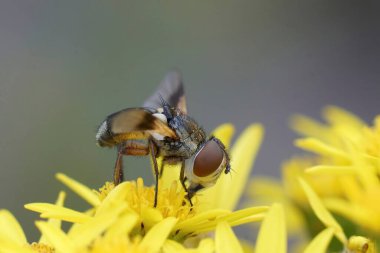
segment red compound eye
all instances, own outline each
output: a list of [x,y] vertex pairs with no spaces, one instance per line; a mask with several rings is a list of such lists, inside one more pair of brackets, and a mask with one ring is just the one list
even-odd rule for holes
[[193,170],[194,174],[199,177],[205,177],[211,174],[217,170],[223,161],[224,157],[224,153],[220,145],[213,140],[208,140],[202,149],[195,158]]

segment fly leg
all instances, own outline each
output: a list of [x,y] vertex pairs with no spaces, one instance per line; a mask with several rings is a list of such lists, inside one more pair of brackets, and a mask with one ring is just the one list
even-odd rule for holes
[[150,150],[148,145],[148,141],[144,140],[132,139],[130,139],[118,145],[118,151],[117,158],[115,164],[113,179],[114,179],[114,184],[117,185],[121,183],[124,180],[123,175],[123,168],[122,157],[125,155],[139,156],[143,156],[148,155]]
[[159,177],[160,179],[163,175],[165,162],[165,159],[162,159],[161,161],[159,173]]
[[191,206],[193,206],[191,199],[192,195],[191,197],[190,193],[187,188],[185,184],[185,181],[186,179],[184,175],[185,163],[186,162],[182,161],[181,166],[180,177],[180,181],[182,185],[182,186],[187,193],[187,197]]
[[157,154],[157,149],[155,145],[152,140],[149,140],[149,150],[153,161],[153,165],[155,174],[155,192],[154,203],[154,207],[158,206],[157,205],[158,193],[158,189],[159,173],[156,156]]
[[113,176],[114,184],[115,186],[121,183],[122,182],[124,177],[123,172],[123,167],[122,158],[123,154],[121,149],[119,147],[117,157],[115,164],[114,172]]

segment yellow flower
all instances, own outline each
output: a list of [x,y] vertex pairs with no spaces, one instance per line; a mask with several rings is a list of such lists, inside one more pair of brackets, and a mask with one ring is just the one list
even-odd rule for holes
[[[0,252],[37,253],[51,253],[55,252],[70,253],[99,253],[108,252],[123,253],[127,252],[146,253],[156,252],[171,253],[177,252],[182,253],[216,253],[243,252],[242,247],[227,222],[221,222],[216,225],[215,240],[207,238],[201,240],[198,247],[190,249],[185,248],[182,244],[172,240],[167,240],[167,237],[178,219],[170,217],[163,220],[152,227],[144,236],[134,234],[133,227],[138,220],[138,216],[132,212],[127,211],[125,206],[115,211],[113,206],[108,206],[109,210],[101,215],[80,224],[75,225],[66,233],[61,229],[58,223],[37,221],[36,224],[45,239],[45,243],[33,243],[29,245],[20,226],[13,216],[6,210],[0,210],[0,222],[3,232],[0,237]],[[121,211],[123,214],[118,216]]]
[[[170,234],[170,238],[178,241],[182,241],[187,238],[206,232],[215,230],[217,224],[224,221],[233,226],[249,222],[261,220],[267,207],[254,207],[232,212],[228,210],[217,209],[196,213],[197,208],[182,204],[185,198],[185,194],[181,188],[177,190],[177,183],[175,180],[170,189],[163,189],[159,191],[159,200],[157,208],[153,208],[154,194],[154,187],[144,187],[142,179],[138,179],[137,183],[133,182],[124,182],[115,187],[100,204],[89,211],[84,213],[67,208],[45,203],[35,203],[26,205],[25,208],[35,211],[40,212],[42,218],[54,218],[75,223],[73,226],[90,223],[88,222],[99,223],[93,220],[110,212],[117,212],[114,219],[126,212],[134,214],[138,219],[133,228],[133,232],[142,236],[152,229],[157,224],[168,218],[175,218],[177,221],[175,225],[171,227]],[[61,174],[57,174],[60,179],[64,178],[65,181],[76,182]],[[110,216],[106,220],[111,221]],[[86,190],[90,193],[90,188]],[[98,196],[95,192],[93,196]],[[197,201],[193,203],[196,205]]]
[[[235,226],[250,222],[262,220],[268,208],[266,206],[252,207],[240,210],[234,211],[247,179],[263,135],[263,128],[259,125],[252,125],[246,129],[238,139],[231,151],[233,175],[222,174],[215,186],[196,195],[193,200],[194,205],[190,206],[186,200],[185,193],[178,180],[179,168],[167,168],[159,183],[157,208],[153,208],[154,198],[154,187],[146,187],[140,177],[137,181],[127,181],[115,186],[111,183],[107,183],[97,192],[63,174],[57,174],[57,179],[79,195],[92,207],[88,211],[82,212],[58,205],[46,203],[35,203],[24,205],[27,209],[41,213],[40,217],[60,220],[74,223],[66,235],[61,229],[38,221],[37,226],[49,243],[59,252],[104,252],[108,247],[111,251],[119,252],[128,249],[133,252],[144,252],[141,245],[149,234],[161,240],[157,245],[159,250],[163,244],[167,248],[174,247],[174,242],[195,247],[199,243],[198,250],[209,247],[210,241],[203,241],[202,238],[219,227],[224,227],[219,231],[226,231],[226,226]],[[226,124],[218,128],[214,134],[226,144],[230,142],[233,132],[233,126]],[[216,232],[215,245],[221,245],[223,236],[227,238],[232,234],[228,232]],[[159,235],[155,233],[157,227],[169,220],[170,225],[163,225],[168,231]],[[127,234],[134,235],[125,238],[112,236],[114,229],[120,234]],[[124,246],[119,249],[113,248],[120,244]],[[233,243],[234,247],[240,247],[238,243]],[[120,227],[126,227],[122,231]]]
[[[380,182],[379,178],[380,172],[380,120],[379,116],[375,118],[375,123],[373,127],[367,125],[355,115],[336,107],[328,107],[324,112],[324,116],[329,124],[323,125],[305,117],[299,116],[294,119],[293,126],[297,130],[308,137],[296,141],[296,145],[319,156],[322,161],[313,163],[306,171],[309,175],[315,181],[322,177],[329,179],[336,183],[330,184],[319,184],[320,189],[316,189],[319,196],[323,197],[326,206],[331,210],[345,217],[355,223],[360,227],[368,229],[370,233],[374,233],[380,236],[380,205],[377,200],[380,193]],[[324,134],[318,134],[315,129],[322,128]],[[329,192],[329,195],[323,194],[322,190]]]

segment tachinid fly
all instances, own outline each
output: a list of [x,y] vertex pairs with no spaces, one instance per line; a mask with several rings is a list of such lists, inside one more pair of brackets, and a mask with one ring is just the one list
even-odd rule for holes
[[[229,173],[230,169],[230,163],[228,153],[220,140],[212,136],[208,138],[205,132],[187,113],[186,104],[181,76],[178,71],[171,71],[165,77],[153,95],[149,97],[141,107],[123,109],[108,116],[101,124],[96,135],[97,144],[102,147],[117,147],[118,152],[114,172],[114,181],[115,185],[119,184],[123,179],[122,159],[123,155],[143,156],[151,154],[153,162],[156,182],[154,208],[157,204],[158,175],[163,172],[164,164],[181,164],[180,181],[187,194],[187,198],[192,206],[191,199],[197,191],[214,185],[222,172]],[[163,161],[159,169],[156,157],[162,157]]]

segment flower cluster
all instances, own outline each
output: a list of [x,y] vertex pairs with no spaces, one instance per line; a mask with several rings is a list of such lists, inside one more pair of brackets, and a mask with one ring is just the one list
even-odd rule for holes
[[[282,202],[286,209],[289,235],[299,242],[293,252],[326,252],[326,250],[313,250],[303,251],[310,238],[323,241],[325,249],[329,246],[329,251],[345,250],[345,252],[375,252],[373,241],[380,241],[380,205],[378,201],[380,197],[380,117],[375,118],[374,126],[369,126],[358,117],[338,107],[330,106],[324,109],[323,114],[326,123],[322,123],[302,115],[298,115],[292,118],[291,123],[292,128],[303,137],[294,141],[296,146],[308,152],[309,154],[295,157],[284,163],[282,170],[283,174],[281,182],[271,178],[257,178],[252,181],[249,188],[249,195],[257,203],[269,203],[276,201]],[[332,234],[338,239],[330,243]],[[329,212],[333,212],[339,223]],[[347,239],[344,230],[351,237]],[[301,183],[296,182],[301,179]]]

